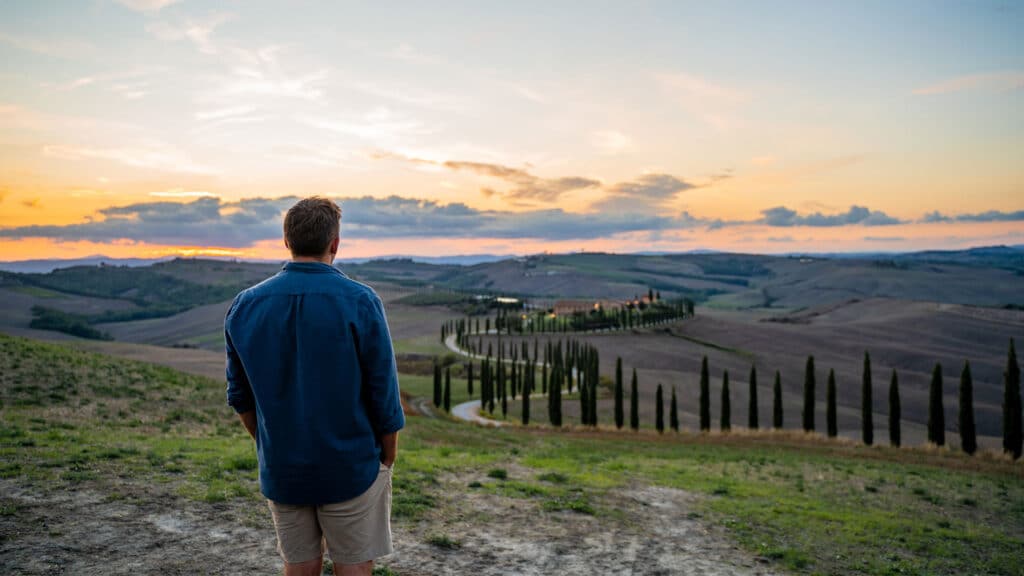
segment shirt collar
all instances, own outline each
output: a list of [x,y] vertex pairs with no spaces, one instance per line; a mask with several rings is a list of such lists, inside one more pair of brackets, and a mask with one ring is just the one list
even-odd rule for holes
[[290,272],[315,273],[333,273],[342,274],[342,272],[333,266],[322,262],[299,262],[289,261],[284,264],[282,270]]

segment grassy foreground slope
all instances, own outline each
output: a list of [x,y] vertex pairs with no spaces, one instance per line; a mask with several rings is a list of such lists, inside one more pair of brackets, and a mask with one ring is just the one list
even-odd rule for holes
[[[439,418],[409,417],[395,477],[394,515],[397,533],[421,535],[422,541],[455,559],[477,553],[467,542],[493,518],[458,515],[462,496],[512,502],[528,522],[522,529],[539,535],[547,524],[596,522],[595,528],[617,534],[665,511],[652,503],[626,498],[652,485],[693,493],[689,510],[668,522],[705,522],[779,569],[801,573],[888,574],[973,573],[1024,575],[1024,467],[991,456],[971,459],[948,451],[867,449],[848,444],[809,441],[798,435],[667,435],[531,429],[485,430]],[[209,516],[251,509],[247,522],[267,537],[270,523],[255,484],[255,451],[223,400],[222,383],[138,362],[122,360],[28,340],[0,335],[0,559],[17,570],[19,559],[33,556],[34,509],[14,493],[28,490],[43,494],[102,493],[112,503],[127,496],[139,501],[170,493],[179,507],[197,505]],[[455,534],[455,516],[471,528]],[[409,388],[426,388],[417,377]]]

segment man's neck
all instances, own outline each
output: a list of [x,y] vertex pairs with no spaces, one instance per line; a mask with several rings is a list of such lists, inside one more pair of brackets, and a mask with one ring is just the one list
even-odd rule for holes
[[321,256],[292,256],[291,261],[298,263],[303,262],[308,263],[310,262],[321,263],[329,265],[333,265],[334,255],[329,253]]

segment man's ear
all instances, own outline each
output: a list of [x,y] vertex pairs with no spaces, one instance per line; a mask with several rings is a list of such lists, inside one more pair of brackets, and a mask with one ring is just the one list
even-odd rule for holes
[[329,252],[333,255],[337,254],[340,242],[340,237],[336,237],[330,244]]
[[283,242],[287,250],[288,249],[290,252],[290,246],[288,241],[285,237]]

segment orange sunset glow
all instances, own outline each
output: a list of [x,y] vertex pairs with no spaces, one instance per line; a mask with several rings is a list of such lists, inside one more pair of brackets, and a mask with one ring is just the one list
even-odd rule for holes
[[336,198],[344,209],[342,259],[392,255],[519,254],[586,250],[615,252],[713,250],[765,253],[904,251],[1024,243],[1024,53],[1018,38],[1023,12],[1016,5],[796,3],[790,11],[764,4],[659,2],[585,10],[571,5],[411,6],[392,9],[336,3],[298,12],[278,3],[207,4],[169,0],[102,1],[51,6],[25,2],[0,7],[0,234],[0,259],[197,256],[278,259],[288,256],[280,241],[280,216],[297,197],[315,194]]

